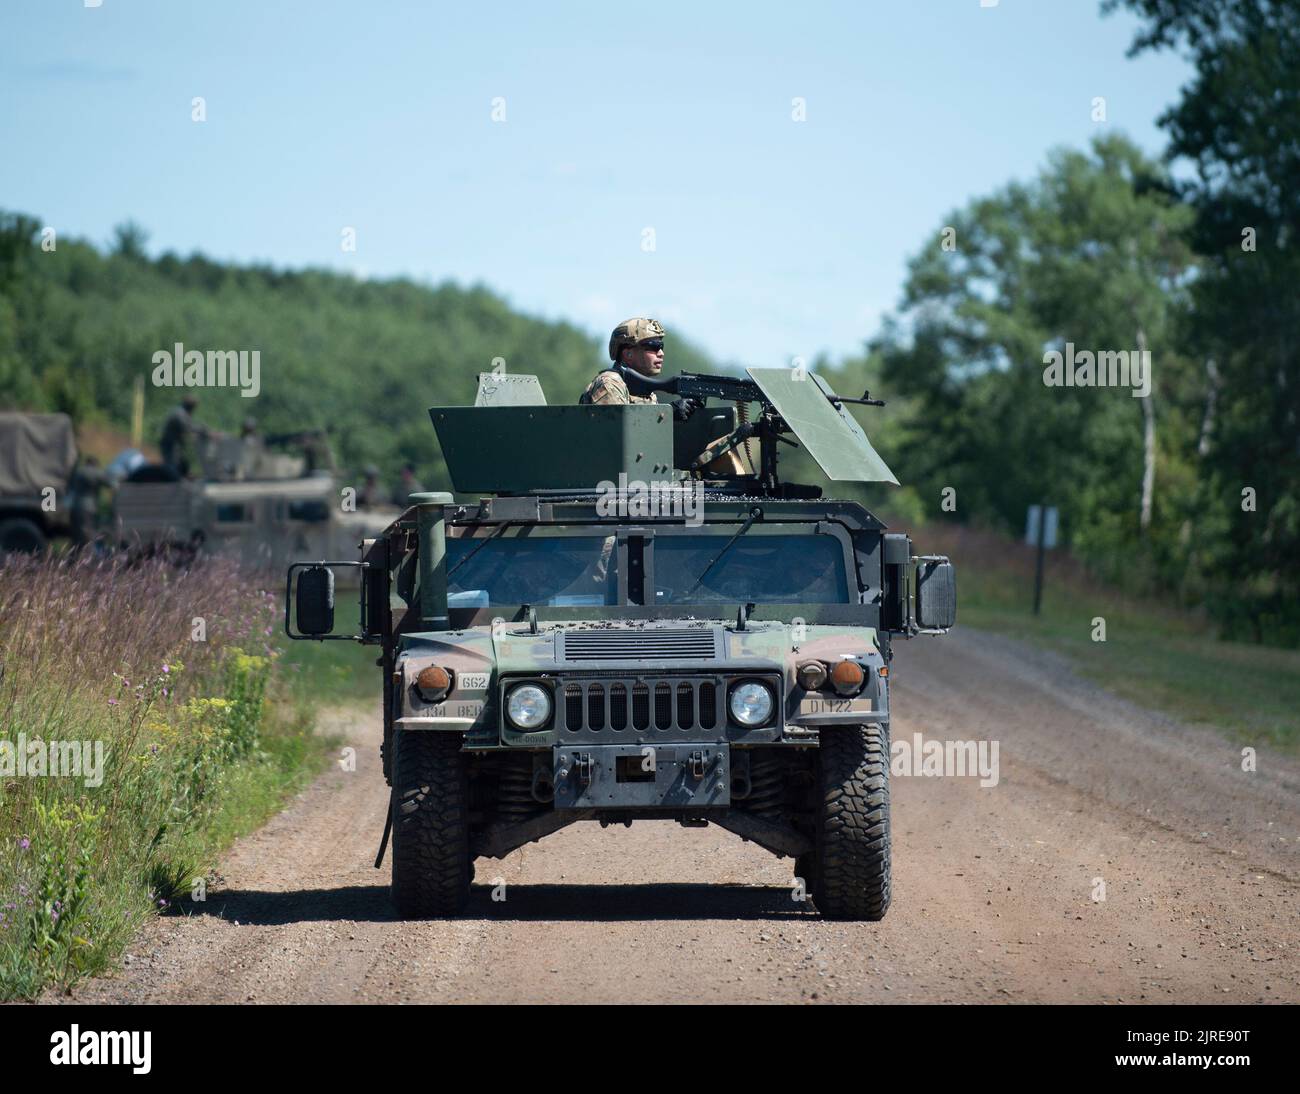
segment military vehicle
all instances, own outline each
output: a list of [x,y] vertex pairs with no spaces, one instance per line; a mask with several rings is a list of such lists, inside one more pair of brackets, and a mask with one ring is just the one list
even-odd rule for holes
[[143,464],[126,477],[115,494],[114,518],[117,541],[129,550],[167,554],[185,560],[198,554],[236,559],[246,566],[282,570],[294,559],[307,555],[331,556],[354,550],[363,539],[384,529],[401,511],[392,505],[365,510],[344,510],[342,489],[327,442],[321,433],[314,431],[265,438],[209,437],[200,444],[201,478],[185,479],[163,464]]
[[92,532],[95,488],[88,470],[79,468],[77,448],[71,419],[65,414],[2,412],[0,416],[0,558],[11,552],[37,552],[55,538],[86,539]]
[[[354,560],[296,562],[287,572],[285,629],[291,638],[356,640],[379,647],[383,678],[383,768],[392,796],[377,867],[392,834],[392,900],[402,917],[453,916],[466,906],[476,858],[497,858],[581,820],[621,825],[656,818],[695,828],[713,823],[794,862],[793,896],[808,895],[824,917],[881,919],[890,902],[889,677],[893,639],[945,632],[955,621],[955,577],[948,558],[914,555],[908,535],[890,531],[859,503],[822,499],[820,488],[782,482],[777,474],[778,446],[803,444],[831,481],[897,482],[845,405],[878,401],[838,397],[815,373],[753,368],[746,377],[686,375],[648,385],[702,405],[683,422],[664,403],[623,406],[544,405],[536,381],[506,385],[487,376],[474,406],[437,406],[430,410],[456,493],[424,493]],[[345,566],[360,570],[359,618],[352,633],[335,633],[334,573]],[[758,446],[748,473],[718,478],[719,454]]]

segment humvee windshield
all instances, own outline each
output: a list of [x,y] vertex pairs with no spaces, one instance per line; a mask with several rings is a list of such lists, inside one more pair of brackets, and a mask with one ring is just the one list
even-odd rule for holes
[[[653,566],[656,605],[752,602],[757,603],[845,604],[854,602],[847,578],[843,547],[830,535],[749,533],[732,541],[732,530],[700,529],[657,534],[654,539]],[[492,539],[457,537],[447,539],[448,591],[450,608],[473,608],[525,604],[563,606],[618,606],[618,553],[614,536],[568,535],[504,535]]]

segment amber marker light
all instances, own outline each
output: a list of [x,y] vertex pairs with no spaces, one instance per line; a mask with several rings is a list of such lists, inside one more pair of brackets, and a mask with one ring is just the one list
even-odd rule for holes
[[415,687],[421,698],[428,702],[436,702],[444,698],[451,688],[452,680],[450,672],[441,666],[435,665],[430,665],[421,670],[416,678]]
[[840,695],[847,696],[855,694],[860,691],[865,680],[865,673],[862,667],[857,661],[846,659],[836,663],[831,670],[831,681],[835,691]]

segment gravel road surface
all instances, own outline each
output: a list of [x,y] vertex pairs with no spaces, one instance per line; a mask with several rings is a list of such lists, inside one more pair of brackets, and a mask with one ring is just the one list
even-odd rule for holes
[[670,822],[636,822],[630,829],[578,824],[500,860],[480,860],[469,913],[460,921],[397,922],[387,904],[388,871],[372,869],[388,794],[377,766],[378,717],[365,709],[331,711],[326,721],[357,747],[356,772],[331,770],[262,829],[231,848],[202,910],[149,923],[115,975],[78,986],[72,999],[95,1002],[891,1002],[1295,1002],[1300,999],[1300,764],[1260,747],[1256,773],[1242,772],[1240,744],[1141,710],[1075,678],[1064,662],[1007,639],[959,628],[946,638],[900,642],[893,672],[894,739],[997,740],[1000,782],[984,789],[977,778],[894,777],[894,904],[882,924],[824,922],[792,896],[791,865],[717,828],[683,829]]

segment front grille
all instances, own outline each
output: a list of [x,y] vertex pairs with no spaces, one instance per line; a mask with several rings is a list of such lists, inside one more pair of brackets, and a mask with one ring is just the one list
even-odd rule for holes
[[560,658],[566,662],[653,660],[710,660],[719,656],[717,633],[713,628],[673,629],[657,628],[635,629],[612,628],[607,630],[578,630],[562,632]]
[[611,737],[625,733],[668,732],[712,732],[725,722],[721,706],[724,694],[720,681],[711,677],[659,677],[570,681],[563,685],[562,728],[569,733],[609,733]]

